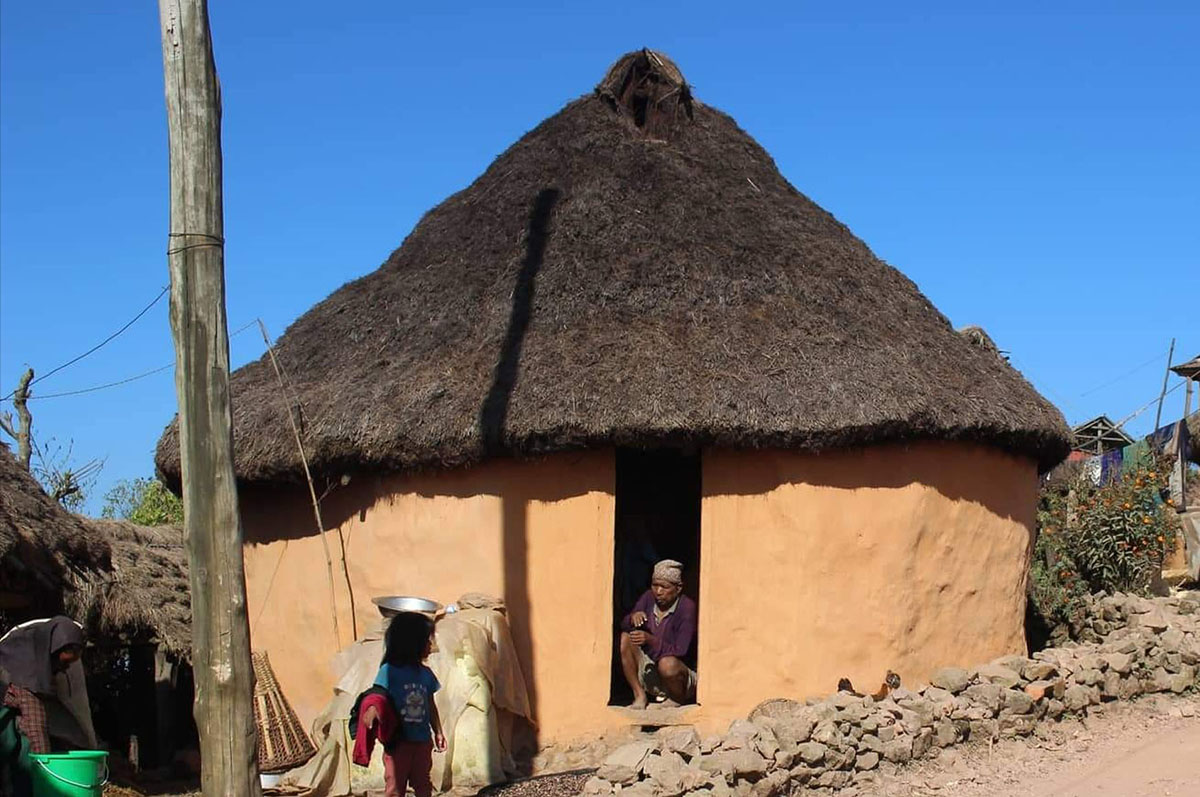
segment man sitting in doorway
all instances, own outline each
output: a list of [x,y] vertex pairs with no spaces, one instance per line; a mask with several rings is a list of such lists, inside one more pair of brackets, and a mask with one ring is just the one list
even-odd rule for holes
[[682,593],[682,564],[673,560],[662,560],[655,565],[649,590],[643,594],[621,624],[620,649],[623,673],[634,694],[633,709],[645,709],[649,694],[665,697],[671,706],[694,701],[697,675],[687,664],[695,641],[697,622],[696,603]]

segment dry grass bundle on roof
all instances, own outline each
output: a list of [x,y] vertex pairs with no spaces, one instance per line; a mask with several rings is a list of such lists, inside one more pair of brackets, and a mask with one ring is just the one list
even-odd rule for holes
[[595,90],[596,96],[605,101],[614,112],[627,118],[630,123],[651,138],[668,139],[674,136],[684,122],[693,118],[693,106],[690,88],[678,67],[666,55],[647,49],[625,54],[613,65]]
[[71,601],[71,609],[96,643],[156,642],[175,655],[189,659],[191,642],[191,616],[187,558],[180,527],[171,526],[144,527],[121,520],[87,519],[86,524],[112,547],[112,568],[108,572],[80,580]]
[[[597,91],[574,101],[513,144],[471,185],[432,208],[379,269],[345,285],[299,318],[277,341],[277,353],[298,394],[285,399],[266,357],[237,370],[232,381],[236,472],[243,482],[297,481],[304,478],[286,414],[296,413],[313,471],[335,479],[345,472],[459,466],[495,457],[614,445],[651,446],[682,443],[731,448],[781,447],[808,451],[923,439],[975,441],[1033,459],[1049,470],[1068,452],[1069,431],[1060,413],[1009,364],[958,334],[909,279],[879,258],[845,226],[790,184],[758,143],[721,111],[689,98],[690,114],[669,112],[674,129],[666,140],[630,123],[629,109],[613,99],[639,53],[620,60]],[[169,427],[160,442],[156,460],[163,475],[177,485],[180,472],[177,427]],[[662,109],[672,83],[666,66],[657,71],[651,95]]]

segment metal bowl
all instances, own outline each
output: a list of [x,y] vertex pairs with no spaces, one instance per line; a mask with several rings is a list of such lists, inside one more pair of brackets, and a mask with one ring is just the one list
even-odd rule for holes
[[424,598],[409,596],[382,596],[373,598],[371,602],[378,607],[381,613],[386,617],[403,612],[413,612],[431,615],[438,613],[443,607],[440,603]]

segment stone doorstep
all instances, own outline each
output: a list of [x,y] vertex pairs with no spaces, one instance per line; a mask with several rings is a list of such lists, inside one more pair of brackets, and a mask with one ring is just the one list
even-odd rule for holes
[[659,728],[694,724],[694,716],[700,707],[696,703],[684,706],[651,708],[640,710],[616,706],[609,708],[614,712],[627,721],[630,726]]

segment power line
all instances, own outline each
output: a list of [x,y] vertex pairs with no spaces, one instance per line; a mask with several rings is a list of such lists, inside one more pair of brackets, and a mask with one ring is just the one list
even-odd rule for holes
[[[1074,402],[1049,387],[1049,385],[1043,384],[1038,386],[1038,389],[1047,394],[1053,399],[1055,406],[1064,407],[1077,412],[1078,408]],[[1018,358],[1010,354],[1010,361],[1013,367],[1032,383],[1032,378],[1030,372]]]
[[[30,395],[29,400],[37,400],[73,396],[90,393],[127,384],[162,372],[174,367],[176,363],[172,362],[151,370],[147,371],[116,381],[81,389],[50,394],[40,395]],[[256,323],[257,319],[249,322],[230,334],[230,338],[234,337],[248,329]]]
[[[1160,396],[1156,396],[1144,405],[1114,425],[1119,428],[1131,421],[1144,412],[1160,400]],[[1169,395],[1185,385],[1188,381],[1184,380],[1162,393],[1161,397]]]
[[114,382],[77,390],[43,395],[30,396],[28,400],[38,400],[70,396],[80,395],[122,385],[157,374],[174,367],[173,362],[155,369]]
[[[156,297],[136,315],[118,330],[90,349],[46,373],[32,380],[29,384],[31,386],[74,364],[95,352],[120,335],[130,327],[156,305],[169,290],[169,285],[164,287]],[[7,401],[15,394],[15,389],[2,400]]]
[[1112,385],[1120,381],[1144,368],[1152,363],[1161,361],[1161,354],[1158,354],[1124,373],[1098,386],[1079,394],[1080,398],[1088,396]]
[[259,323],[257,318],[252,318],[238,328],[231,332],[229,332],[229,337],[237,337],[255,324]]

